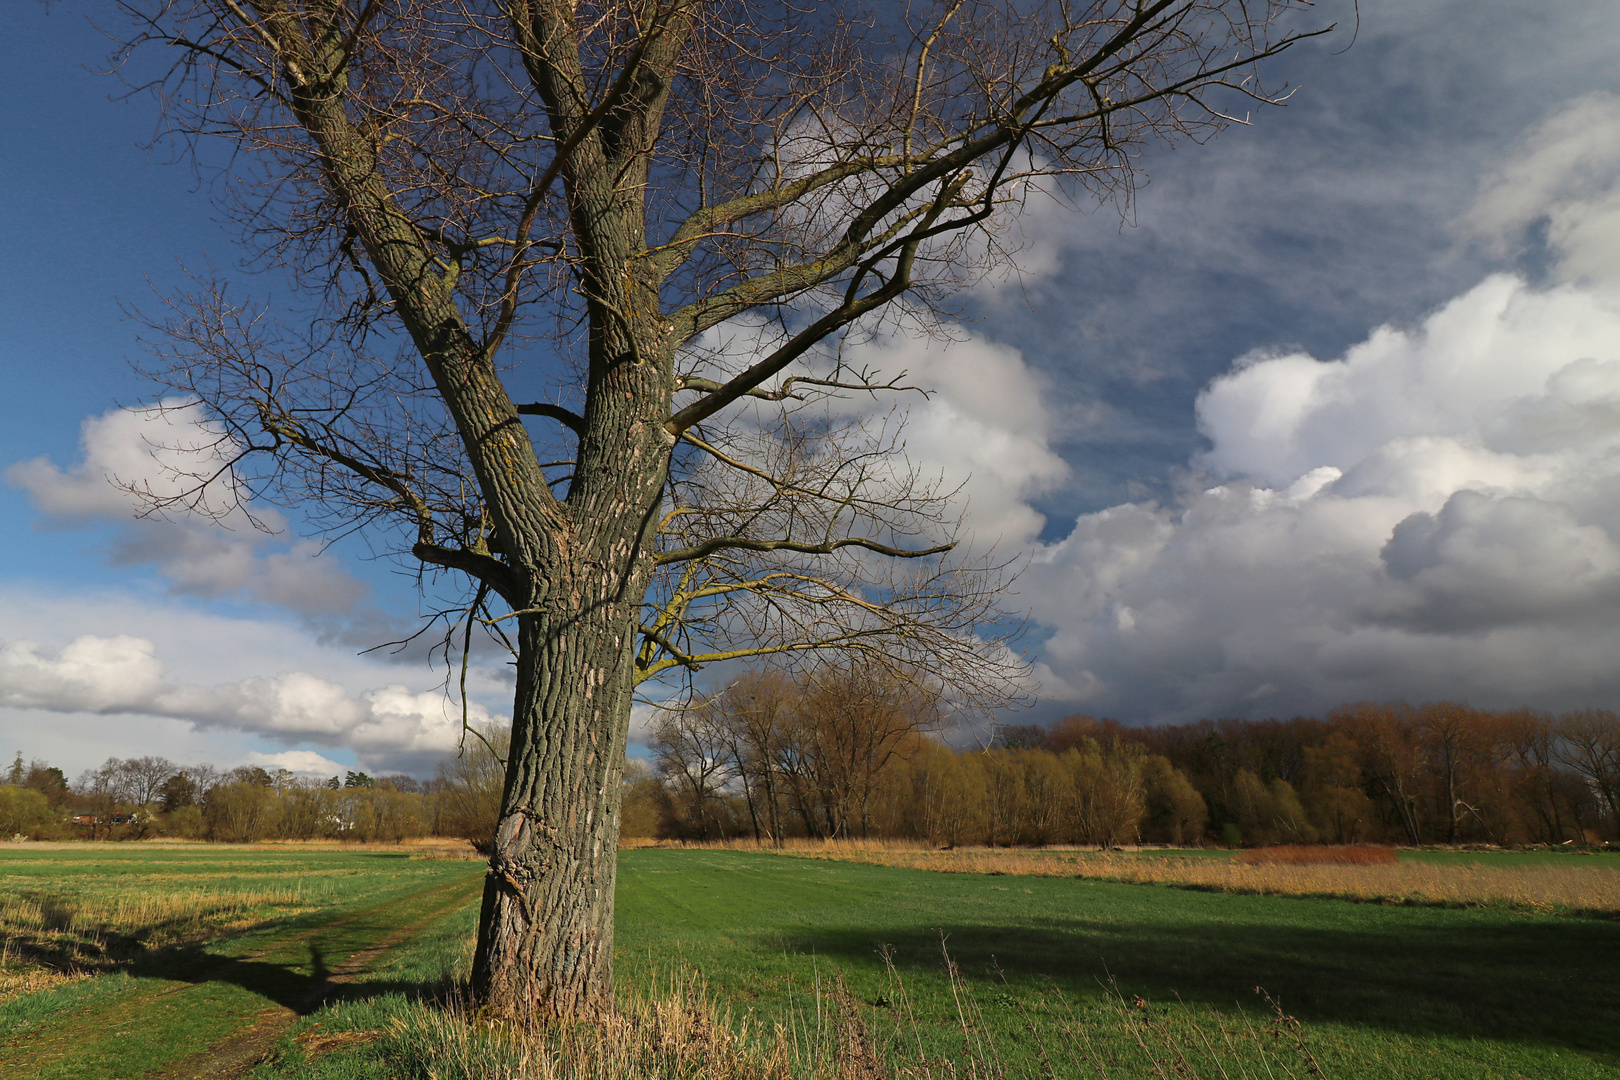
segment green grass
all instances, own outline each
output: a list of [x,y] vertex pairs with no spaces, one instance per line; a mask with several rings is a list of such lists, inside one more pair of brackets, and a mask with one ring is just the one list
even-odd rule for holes
[[[1190,1045],[1248,1021],[1261,1030],[1271,1015],[1253,990],[1260,985],[1304,1025],[1305,1040],[1329,1077],[1580,1078],[1620,1076],[1620,922],[1582,917],[1229,894],[1088,880],[943,874],[746,852],[645,849],[621,853],[617,940],[620,993],[635,996],[694,971],[734,1017],[814,1026],[835,972],[843,977],[877,1040],[956,1059],[964,1050],[940,941],[960,967],[1011,1075],[1040,1076],[1031,1023],[1066,1076],[1057,1030],[1074,1018],[1117,1079],[1154,1074],[1126,1067],[1133,1038],[1121,1015],[1159,1026],[1167,1039]],[[0,851],[0,888],[57,889],[68,895],[99,889],[223,883],[242,890],[302,879],[319,906],[233,934],[161,949],[112,973],[0,1005],[0,1076],[40,1080],[155,1076],[275,1006],[298,1003],[326,964],[405,927],[415,928],[290,1030],[254,1077],[299,1080],[395,1080],[426,1076],[400,1036],[467,967],[482,865],[394,858],[380,853],[126,848]],[[1415,856],[1460,861],[1568,859],[1564,853],[1502,855],[1462,852]],[[470,900],[458,907],[443,902],[459,881]],[[897,973],[910,1001],[905,1009],[892,979]]]
[[[0,1004],[0,1076],[26,1076],[33,1080],[120,1078],[153,1074],[234,1037],[273,1015],[309,1010],[311,995],[336,965],[401,928],[434,916],[448,901],[464,905],[475,894],[483,868],[475,863],[407,859],[390,853],[127,847],[54,850],[0,850],[0,886],[40,890],[68,904],[111,890],[199,888],[248,891],[290,881],[321,882],[290,915],[270,909],[231,932],[147,949],[124,941],[108,960],[109,974]],[[63,948],[82,960],[90,950],[70,933]],[[424,981],[412,976],[392,988],[418,990]]]
[[840,968],[858,997],[874,1005],[892,999],[879,949],[888,946],[911,991],[927,1037],[945,1051],[954,1037],[954,1011],[941,970],[941,937],[965,975],[976,983],[987,1021],[1014,1048],[1024,1042],[1018,1005],[1033,1009],[1056,990],[1095,1009],[1110,977],[1124,995],[1223,1011],[1261,1012],[1253,988],[1261,986],[1304,1023],[1329,1076],[1377,1075],[1578,1077],[1620,1075],[1620,923],[1583,918],[1226,894],[1095,881],[943,874],[748,853],[651,849],[623,854],[619,907],[620,975],[634,985],[679,961],[700,970],[717,993],[767,1013],[782,1010],[820,973]]

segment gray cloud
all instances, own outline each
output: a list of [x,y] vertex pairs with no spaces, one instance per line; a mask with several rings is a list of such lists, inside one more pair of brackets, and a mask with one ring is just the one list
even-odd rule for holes
[[64,528],[110,523],[117,527],[108,549],[113,566],[154,565],[178,594],[206,598],[246,597],[311,617],[356,617],[368,590],[334,558],[321,558],[322,545],[306,540],[285,541],[286,520],[272,508],[255,507],[251,520],[246,511],[223,500],[222,484],[203,494],[199,506],[209,517],[138,515],[144,507],[134,491],[164,498],[184,492],[187,475],[223,469],[231,447],[195,407],[172,401],[151,409],[116,409],[84,421],[81,437],[82,459],[66,470],[43,457],[21,462],[5,470],[6,482],[25,491],[50,527]]
[[1310,24],[1339,20],[1341,33],[1294,48],[1269,69],[1271,82],[1298,87],[1285,108],[1256,110],[1250,127],[1232,127],[1207,145],[1147,150],[1140,161],[1150,177],[1127,228],[1111,209],[1044,222],[1044,242],[1061,249],[1060,269],[1030,288],[1035,317],[1012,319],[986,309],[990,336],[1021,349],[1028,364],[1050,377],[1055,448],[1074,468],[1075,481],[1036,500],[1050,520],[1046,539],[1057,540],[1073,515],[1130,498],[1173,496],[1177,473],[1203,444],[1193,425],[1195,396],[1238,355],[1276,346],[1320,356],[1339,355],[1379,323],[1409,324],[1498,269],[1513,269],[1536,280],[1545,256],[1519,232],[1502,248],[1467,213],[1479,191],[1493,187],[1499,166],[1524,155],[1523,133],[1576,97],[1620,87],[1609,45],[1620,31],[1620,11],[1607,4],[1375,3],[1319,6],[1298,16]]
[[[1584,229],[1548,232],[1548,274],[1537,283],[1508,273],[1491,275],[1408,326],[1382,325],[1329,361],[1295,349],[1247,355],[1208,383],[1197,396],[1197,423],[1208,444],[1192,464],[1206,480],[1172,501],[1126,503],[1080,516],[1068,536],[1041,549],[1024,590],[1037,619],[1052,629],[1046,658],[1086,708],[1137,720],[1318,710],[1343,700],[1407,695],[1561,707],[1612,702],[1620,687],[1612,657],[1620,645],[1620,264],[1593,256]],[[1620,131],[1620,99],[1587,97],[1551,116],[1527,135],[1518,172],[1537,175],[1543,206],[1569,219],[1606,216],[1619,169],[1603,165],[1610,188],[1592,184],[1594,153],[1571,151],[1572,132]],[[1467,220],[1525,222],[1538,214],[1518,202],[1507,212],[1493,180]],[[1559,169],[1580,171],[1579,183],[1561,178]]]

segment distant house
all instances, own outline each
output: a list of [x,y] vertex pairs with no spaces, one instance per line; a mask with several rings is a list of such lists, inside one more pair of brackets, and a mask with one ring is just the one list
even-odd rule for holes
[[94,827],[106,823],[113,825],[128,825],[137,823],[140,815],[132,812],[128,813],[116,812],[108,816],[88,810],[75,810],[69,818],[70,823],[76,826]]

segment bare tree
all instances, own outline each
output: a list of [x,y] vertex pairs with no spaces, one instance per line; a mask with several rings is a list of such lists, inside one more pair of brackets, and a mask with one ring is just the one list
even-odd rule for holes
[[714,703],[718,731],[741,784],[756,841],[766,837],[779,844],[782,837],[781,824],[782,780],[777,766],[797,694],[791,682],[775,671],[749,672],[732,681]]
[[1606,710],[1577,710],[1560,717],[1557,729],[1559,740],[1558,758],[1578,775],[1598,798],[1610,818],[1616,837],[1620,840],[1620,716]]
[[883,771],[905,750],[915,750],[923,735],[943,728],[945,714],[940,697],[923,681],[880,667],[858,664],[844,671],[825,667],[804,674],[786,741],[794,744],[799,765],[814,785],[825,835],[833,837],[869,836],[872,799]]
[[504,774],[510,747],[510,733],[503,725],[489,724],[465,741],[458,754],[439,763],[432,786],[439,793],[440,820],[434,823],[441,834],[467,837],[481,851],[490,851],[499,821]]
[[1467,706],[1451,702],[1434,702],[1421,707],[1417,719],[1419,738],[1423,741],[1437,784],[1443,787],[1443,796],[1436,800],[1446,807],[1446,844],[1456,844],[1463,811],[1468,808],[1459,784],[1464,761],[1481,726],[1479,714]]
[[840,425],[835,396],[898,392],[904,380],[865,370],[845,348],[884,325],[936,332],[954,289],[1009,262],[1006,227],[1028,199],[1128,197],[1143,142],[1211,135],[1247,100],[1266,102],[1254,66],[1303,36],[1274,28],[1286,0],[934,0],[877,11],[731,0],[120,0],[136,23],[129,46],[158,45],[173,64],[151,84],[172,133],[194,148],[218,137],[231,148],[219,189],[260,263],[283,267],[310,306],[291,328],[215,280],[171,301],[152,369],[175,401],[200,404],[212,445],[174,488],[148,492],[156,506],[250,515],[254,496],[302,503],[313,526],[335,533],[366,527],[377,543],[471,582],[465,618],[499,628],[517,659],[512,742],[473,975],[475,992],[493,1012],[592,1013],[611,1002],[612,904],[623,746],[635,687],[735,657],[832,649],[930,681],[959,699],[994,704],[1020,666],[998,639],[997,566],[956,553],[947,495],[905,464],[893,424]]
[[159,799],[164,782],[177,771],[177,766],[167,758],[150,756],[122,760],[118,771],[123,799],[143,809]]
[[725,725],[714,700],[710,699],[686,708],[658,711],[648,743],[660,771],[665,778],[675,783],[689,798],[700,840],[714,839],[710,823],[710,809],[730,782],[737,777],[737,768],[725,735]]

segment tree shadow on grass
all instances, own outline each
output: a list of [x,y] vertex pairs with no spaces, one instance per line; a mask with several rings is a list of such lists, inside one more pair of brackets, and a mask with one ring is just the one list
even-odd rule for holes
[[1054,984],[1066,994],[1093,996],[1111,978],[1123,993],[1227,1008],[1255,1003],[1255,987],[1262,987],[1299,1019],[1376,1026],[1408,1034],[1510,1039],[1620,1056],[1620,924],[1584,919],[1534,921],[1505,916],[1499,921],[1475,920],[1469,925],[1402,927],[1385,931],[1342,930],[1251,922],[1151,927],[1104,920],[1034,919],[1008,927],[966,924],[871,929],[804,928],[772,944],[836,959],[851,969],[880,969],[879,948],[889,947],[892,961],[907,979],[942,977],[942,942],[965,976],[982,986],[1005,978],[1015,992],[1035,991]]
[[334,1000],[378,997],[393,993],[422,999],[446,995],[451,989],[443,978],[423,981],[364,979],[367,969],[378,959],[377,948],[391,944],[402,931],[387,907],[344,914],[335,919],[323,912],[306,919],[270,920],[238,930],[233,937],[272,927],[285,933],[260,946],[259,951],[236,956],[210,950],[210,942],[199,940],[152,948],[148,940],[167,926],[155,923],[135,933],[117,933],[92,928],[81,933],[56,932],[30,936],[19,935],[7,942],[11,954],[29,964],[63,972],[123,973],[135,979],[198,985],[210,983],[232,984],[303,1016]]
[[391,995],[424,1000],[449,996],[453,988],[446,979],[417,980],[368,978],[364,967],[347,969],[344,964],[351,954],[347,949],[334,950],[315,941],[307,944],[308,961],[301,963],[255,958],[220,957],[195,946],[159,951],[122,968],[134,977],[200,984],[228,982],[304,1017],[335,1001],[366,1000]]

